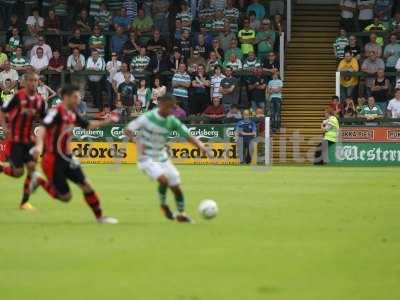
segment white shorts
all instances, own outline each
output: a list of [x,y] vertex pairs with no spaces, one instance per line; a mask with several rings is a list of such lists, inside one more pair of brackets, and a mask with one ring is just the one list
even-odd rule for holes
[[179,172],[170,160],[163,162],[154,161],[150,159],[146,159],[138,162],[138,168],[145,173],[154,180],[157,180],[160,176],[164,175],[168,181],[168,185],[173,187],[178,185],[181,183],[180,174]]

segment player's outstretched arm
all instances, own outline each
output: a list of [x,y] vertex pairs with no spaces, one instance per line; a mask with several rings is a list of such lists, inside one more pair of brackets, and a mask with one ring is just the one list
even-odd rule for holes
[[189,143],[196,146],[201,150],[207,154],[207,156],[211,158],[212,157],[211,152],[211,150],[205,146],[205,144],[198,139],[192,136],[189,136],[187,139]]

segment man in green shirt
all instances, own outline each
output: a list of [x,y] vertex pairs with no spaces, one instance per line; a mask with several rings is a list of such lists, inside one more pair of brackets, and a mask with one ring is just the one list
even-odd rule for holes
[[90,36],[88,44],[89,44],[89,48],[92,50],[96,50],[98,51],[100,56],[103,57],[104,57],[105,47],[106,43],[106,39],[104,35],[102,33],[101,35],[101,30],[100,26],[96,25],[95,25],[93,29],[93,34],[94,35]]
[[242,51],[238,46],[238,42],[236,38],[232,38],[229,48],[225,51],[224,58],[224,60],[229,60],[229,59],[233,53],[234,54],[240,59],[244,58],[243,57],[243,53]]
[[254,51],[254,49],[253,45],[255,42],[256,33],[255,32],[250,26],[250,20],[246,17],[243,22],[244,26],[239,32],[238,35],[239,40],[241,44],[241,49],[244,55],[246,55],[250,52]]
[[381,106],[376,105],[374,97],[370,96],[368,99],[367,105],[363,107],[360,113],[360,118],[367,120],[365,121],[370,121],[377,120],[383,118],[383,112],[380,107]]
[[16,48],[15,55],[13,55],[10,61],[11,63],[11,67],[19,72],[23,72],[27,70],[29,63],[29,62],[26,58],[22,56],[22,49],[23,48],[20,47]]
[[149,16],[145,16],[145,13],[143,8],[140,8],[138,11],[138,16],[134,20],[132,23],[132,29],[135,30],[136,30],[142,34],[150,33],[152,31],[153,27],[153,21],[151,17]]
[[264,58],[268,53],[272,52],[274,48],[274,44],[276,39],[276,35],[277,35],[275,31],[271,29],[271,21],[268,19],[263,19],[261,22],[260,30],[258,31],[256,35],[257,51],[257,57],[260,59]]

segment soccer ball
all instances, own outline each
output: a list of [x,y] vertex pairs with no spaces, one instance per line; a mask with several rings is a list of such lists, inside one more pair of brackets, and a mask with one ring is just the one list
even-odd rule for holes
[[218,213],[218,207],[217,203],[213,200],[209,199],[204,199],[200,204],[198,208],[198,210],[201,216],[205,219],[211,219],[215,217]]

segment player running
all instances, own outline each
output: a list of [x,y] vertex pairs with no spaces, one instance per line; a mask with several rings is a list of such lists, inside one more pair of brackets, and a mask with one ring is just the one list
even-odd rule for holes
[[[46,114],[46,102],[37,92],[39,78],[36,73],[30,72],[24,75],[24,88],[18,91],[14,97],[8,102],[3,103],[0,113],[0,126],[4,129],[10,149],[9,154],[9,160],[10,164],[0,163],[0,173],[16,178],[24,176],[24,166],[26,167],[27,175],[24,182],[22,199],[19,207],[24,210],[36,210],[29,202],[30,194],[29,186],[38,174],[35,171],[37,160],[31,155],[30,151],[34,146],[35,140],[32,128],[35,122],[40,122]],[[8,122],[8,127],[6,124],[6,117]]]
[[[151,178],[158,181],[159,186],[158,191],[160,201],[161,209],[166,218],[180,222],[187,223],[193,222],[190,217],[186,215],[184,197],[180,185],[181,181],[179,173],[169,158],[166,149],[168,138],[171,132],[176,130],[182,137],[186,138],[189,142],[208,154],[210,152],[201,141],[189,135],[187,127],[180,122],[175,116],[171,115],[176,103],[175,98],[169,95],[159,98],[159,107],[142,115],[127,125],[127,134],[132,140],[136,140],[138,151],[138,168],[148,175]],[[174,194],[178,212],[175,216],[166,203],[166,195],[168,186]],[[134,138],[135,131],[137,132],[136,139]]]
[[48,180],[48,182],[39,177],[35,183],[34,190],[40,185],[54,198],[67,203],[72,197],[67,180],[70,180],[78,185],[81,189],[84,195],[85,200],[93,212],[98,222],[105,224],[114,224],[119,223],[117,219],[103,216],[99,199],[92,186],[87,180],[78,161],[73,157],[70,147],[70,142],[72,135],[72,130],[75,125],[79,126],[85,129],[92,129],[102,127],[112,122],[119,121],[116,117],[112,115],[109,119],[102,121],[88,121],[82,118],[76,111],[81,99],[79,88],[72,85],[67,85],[61,89],[62,102],[55,107],[49,110],[43,121],[43,125],[40,127],[34,151],[36,158],[43,152],[42,164],[42,168]]

